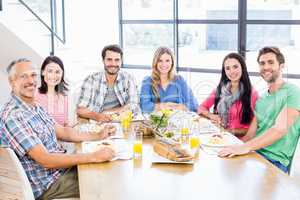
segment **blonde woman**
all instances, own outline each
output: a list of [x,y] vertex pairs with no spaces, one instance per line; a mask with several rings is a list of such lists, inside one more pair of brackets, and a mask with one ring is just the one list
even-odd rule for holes
[[182,76],[178,75],[175,75],[174,57],[172,52],[169,48],[165,47],[159,47],[155,52],[152,64],[152,75],[145,77],[142,83],[140,102],[142,112],[151,112],[155,110],[170,109],[185,110],[196,111],[197,109],[198,103],[191,90]]

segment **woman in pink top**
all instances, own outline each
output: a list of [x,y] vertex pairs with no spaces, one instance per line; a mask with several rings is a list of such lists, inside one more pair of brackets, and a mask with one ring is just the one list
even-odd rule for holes
[[63,63],[59,57],[53,56],[48,56],[42,64],[41,71],[41,85],[38,89],[37,98],[38,103],[47,111],[49,115],[53,117],[56,122],[61,125],[64,126],[68,125],[68,101],[67,90],[68,92],[67,84],[64,79],[64,67]]
[[[247,131],[249,127],[250,123],[253,118],[255,105],[258,95],[256,91],[252,88],[244,58],[240,55],[236,53],[230,53],[224,58],[222,66],[222,73],[220,81],[216,89],[212,91],[208,98],[198,107],[198,113],[210,119],[214,123],[220,125],[226,129],[230,132],[238,136],[238,137],[242,137]],[[213,113],[210,112],[210,109],[213,105]]]

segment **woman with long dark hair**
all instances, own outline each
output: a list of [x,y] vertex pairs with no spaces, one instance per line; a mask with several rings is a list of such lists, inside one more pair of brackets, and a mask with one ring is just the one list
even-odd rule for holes
[[[198,109],[198,113],[210,119],[214,123],[218,124],[232,133],[238,136],[242,136],[246,133],[248,129],[254,113],[253,112],[258,95],[254,88],[252,87],[244,58],[237,53],[229,53],[223,60],[222,69],[222,73],[220,81],[216,89],[212,91],[208,98],[200,105]],[[213,113],[210,112],[210,108],[213,106]]]
[[151,76],[146,76],[142,83],[140,98],[140,103],[142,112],[149,112],[156,111],[164,109],[188,110],[196,112],[198,105],[197,101],[192,92],[192,91],[184,79],[184,78],[179,75],[175,75],[174,56],[172,52],[169,48],[165,47],[159,47],[155,52],[152,64],[152,72]]
[[59,57],[55,56],[48,56],[43,62],[41,68],[40,75],[41,81],[41,85],[38,89],[37,98],[38,103],[47,111],[49,115],[53,117],[56,122],[61,125],[64,126],[68,125],[68,98],[67,94],[68,90],[67,86],[68,86],[64,79],[64,65],[62,61]]

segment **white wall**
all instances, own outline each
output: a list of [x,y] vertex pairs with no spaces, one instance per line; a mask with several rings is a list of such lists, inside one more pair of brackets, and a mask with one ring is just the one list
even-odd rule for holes
[[68,78],[75,80],[79,78],[80,79],[91,71],[102,69],[101,55],[101,51],[104,46],[108,44],[115,44],[119,43],[118,11],[118,1],[100,1],[88,0],[86,1],[65,1],[66,5],[66,38],[67,42],[66,47],[70,49],[70,53],[66,59],[67,62],[73,61],[66,66]]
[[69,119],[74,122],[76,118],[75,115],[75,108],[82,81],[86,76],[96,71],[99,71],[103,69],[101,54],[101,51],[104,46],[110,44],[119,44],[118,11],[118,1],[103,1],[87,0],[85,1],[65,1],[66,14],[66,45],[60,51],[58,47],[57,55],[63,59],[66,71],[66,79],[70,85],[69,98],[70,96],[69,115]]
[[7,79],[6,68],[12,60],[14,60],[23,57],[27,58],[31,60],[35,63],[39,65],[41,64],[42,58],[32,49],[18,38],[15,34],[11,32],[0,22],[0,77],[0,89],[1,93],[0,98],[0,105],[1,105],[5,102],[6,102],[9,97],[10,89]]
[[[75,88],[81,84],[80,81],[87,75],[95,71],[101,70],[103,68],[101,60],[101,51],[104,46],[108,44],[114,44],[119,43],[118,10],[118,1],[100,1],[89,0],[85,1],[65,1],[66,29],[66,37],[67,43],[65,46],[58,44],[56,48],[57,55],[62,57],[66,68],[66,77]],[[26,57],[30,59],[39,66],[43,59],[12,32],[5,27],[2,22],[3,18],[0,12],[0,79],[0,89],[1,93],[0,98],[0,105],[5,102],[9,93],[10,89],[7,82],[7,77],[5,71],[6,66],[14,59],[21,57]]]

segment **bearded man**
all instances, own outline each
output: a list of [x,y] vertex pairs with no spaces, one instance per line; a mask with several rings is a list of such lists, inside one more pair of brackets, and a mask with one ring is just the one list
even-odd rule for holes
[[290,168],[299,137],[300,123],[300,91],[299,87],[284,80],[282,75],[282,71],[284,67],[285,59],[278,47],[268,46],[259,50],[257,60],[261,77],[265,80],[268,85],[268,91],[257,100],[255,110],[255,114],[247,133],[242,139],[245,143],[241,145],[235,145],[227,147],[219,152],[219,156],[224,157],[232,157],[236,155],[241,155],[246,154],[252,151],[256,151],[273,164],[287,174]]
[[108,45],[103,48],[102,53],[102,59],[104,66],[104,71],[98,72],[88,76],[84,81],[82,86],[80,95],[79,100],[77,106],[77,113],[80,117],[95,120],[99,122],[108,122],[112,120],[111,115],[104,113],[120,113],[126,110],[130,110],[134,113],[137,113],[139,110],[137,87],[134,77],[128,73],[120,69],[122,64],[123,54],[122,49],[117,45]]

